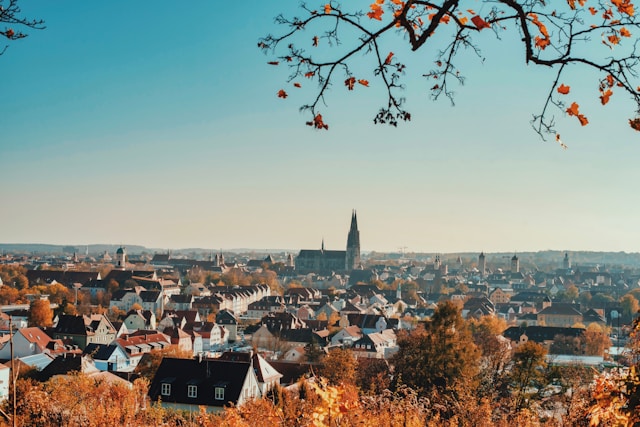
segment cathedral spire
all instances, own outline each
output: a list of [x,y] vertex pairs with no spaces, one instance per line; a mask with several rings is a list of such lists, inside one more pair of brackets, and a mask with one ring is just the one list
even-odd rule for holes
[[360,246],[359,233],[357,223],[357,219],[356,210],[354,209],[352,213],[350,228],[348,235],[346,253],[346,270],[350,271],[356,268],[360,265]]

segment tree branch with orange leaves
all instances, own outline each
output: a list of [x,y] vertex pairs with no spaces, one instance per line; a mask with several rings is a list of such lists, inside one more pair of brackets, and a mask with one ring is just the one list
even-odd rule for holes
[[[317,82],[317,90],[311,101],[300,108],[312,116],[306,124],[318,129],[329,129],[320,110],[329,108],[326,99],[331,88],[342,83],[350,92],[359,86],[382,85],[387,99],[374,117],[374,122],[395,126],[412,118],[405,107],[403,76],[415,71],[434,83],[428,83],[433,101],[444,95],[453,103],[456,94],[453,87],[465,84],[466,79],[461,69],[456,66],[456,59],[462,51],[469,51],[483,60],[481,45],[475,38],[481,31],[492,32],[498,42],[516,38],[521,45],[523,62],[556,70],[539,113],[534,114],[530,124],[543,140],[550,134],[563,146],[556,128],[556,115],[576,117],[580,125],[585,126],[590,122],[570,91],[572,77],[584,71],[595,72],[594,92],[602,105],[606,105],[615,92],[623,92],[634,104],[635,111],[628,125],[640,131],[640,87],[636,68],[640,61],[637,48],[640,26],[632,0],[566,0],[559,2],[540,0],[483,0],[476,2],[482,13],[464,7],[459,0],[426,1],[422,0],[375,0],[366,7],[330,0],[313,8],[301,2],[299,17],[277,16],[275,23],[282,33],[268,35],[259,41],[258,47],[272,57],[268,64],[288,66],[290,72],[286,82],[299,89],[305,81]],[[433,68],[427,71],[409,70],[404,61],[388,48],[389,43],[408,43],[410,50],[433,55]],[[353,71],[361,69],[366,56],[372,56],[371,69],[372,81]],[[287,98],[287,91],[283,88],[278,91],[278,97]]]

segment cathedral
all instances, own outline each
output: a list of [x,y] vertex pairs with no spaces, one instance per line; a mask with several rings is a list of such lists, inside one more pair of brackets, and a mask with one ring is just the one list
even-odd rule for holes
[[323,274],[327,274],[332,272],[339,273],[348,273],[352,270],[360,267],[360,242],[355,209],[352,213],[350,229],[347,238],[346,251],[336,250],[325,250],[324,245],[324,239],[320,250],[302,249],[295,261],[295,268],[298,273],[303,274],[314,272]]

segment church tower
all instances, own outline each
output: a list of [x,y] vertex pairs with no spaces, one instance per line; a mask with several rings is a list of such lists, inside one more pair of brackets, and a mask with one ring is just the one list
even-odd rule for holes
[[511,260],[511,272],[513,273],[517,273],[520,271],[519,262],[518,256],[514,254],[514,255]]
[[357,220],[356,211],[353,209],[350,228],[348,235],[346,251],[346,271],[349,272],[359,266],[361,262],[360,255],[360,246],[359,233],[357,225]]
[[481,275],[484,276],[486,273],[486,258],[484,252],[481,252],[478,258],[478,268]]
[[568,253],[565,253],[563,261],[563,269],[568,270],[571,268],[571,262],[569,258]]
[[124,270],[126,266],[126,249],[123,247],[119,247],[116,252],[116,264],[115,266],[117,269]]

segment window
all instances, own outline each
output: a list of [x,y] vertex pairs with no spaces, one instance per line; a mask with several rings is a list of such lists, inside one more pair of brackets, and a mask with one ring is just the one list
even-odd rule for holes
[[214,396],[216,400],[223,400],[224,398],[224,391],[225,391],[223,387],[215,387],[215,391]]
[[169,396],[171,393],[171,384],[167,383],[162,383],[161,386],[161,395],[165,396]]
[[196,398],[197,396],[197,386],[195,385],[188,385],[187,394],[189,398]]

